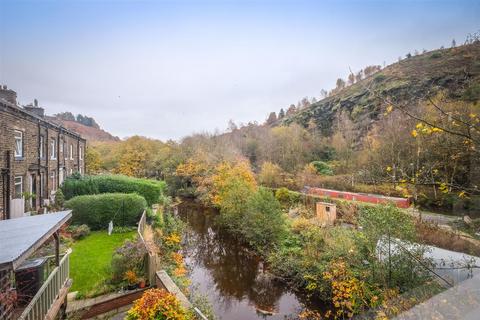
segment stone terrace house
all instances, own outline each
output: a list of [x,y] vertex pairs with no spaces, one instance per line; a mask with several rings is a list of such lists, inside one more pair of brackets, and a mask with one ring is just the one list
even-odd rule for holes
[[54,200],[55,192],[67,176],[77,172],[81,174],[85,172],[85,157],[86,140],[77,134],[49,121],[44,118],[44,109],[38,106],[37,100],[32,104],[22,107],[18,105],[16,92],[4,86],[0,86],[0,220],[24,216],[25,212],[36,211],[47,205]]

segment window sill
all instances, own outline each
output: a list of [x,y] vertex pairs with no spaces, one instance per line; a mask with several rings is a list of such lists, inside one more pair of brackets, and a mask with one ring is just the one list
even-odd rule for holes
[[25,160],[25,157],[23,156],[15,156],[14,159],[16,161],[20,161]]

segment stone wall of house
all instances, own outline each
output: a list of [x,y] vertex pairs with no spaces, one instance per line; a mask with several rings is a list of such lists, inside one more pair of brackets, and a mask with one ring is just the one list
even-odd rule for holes
[[[0,100],[0,171],[0,219],[7,218],[6,212],[7,188],[10,192],[10,198],[16,199],[27,196],[26,192],[35,194],[35,198],[31,200],[26,199],[26,210],[37,210],[52,200],[55,192],[66,177],[76,172],[83,174],[85,170],[84,154],[86,145],[86,141],[79,136],[55,124],[51,123],[16,106],[4,100]],[[23,139],[23,156],[15,157],[15,136],[16,132],[21,134]],[[21,179],[22,193],[16,192],[15,183],[17,177],[17,184]]]

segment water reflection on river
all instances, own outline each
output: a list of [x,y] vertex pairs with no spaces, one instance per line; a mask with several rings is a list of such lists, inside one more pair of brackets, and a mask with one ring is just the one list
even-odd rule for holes
[[[283,285],[273,280],[269,274],[264,271],[264,265],[260,259],[244,248],[234,239],[226,234],[218,231],[214,226],[215,211],[190,202],[185,202],[178,207],[178,212],[181,218],[189,224],[190,229],[185,236],[186,244],[184,251],[185,259],[191,273],[192,286],[208,297],[218,318],[228,320],[269,319],[284,319],[294,317],[301,309],[301,304],[296,294],[291,292]],[[266,316],[265,311],[274,313]]]

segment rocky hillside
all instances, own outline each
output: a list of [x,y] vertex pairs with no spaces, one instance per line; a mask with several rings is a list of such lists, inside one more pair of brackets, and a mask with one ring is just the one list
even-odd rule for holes
[[444,89],[451,98],[475,101],[480,100],[480,43],[465,45],[454,48],[435,50],[401,60],[352,85],[345,88],[339,92],[298,111],[294,115],[287,116],[277,123],[289,123],[296,122],[306,127],[315,124],[321,133],[328,136],[334,131],[337,121],[342,113],[350,118],[361,136],[367,132],[371,124],[376,121],[388,105],[383,98],[387,98],[414,109],[416,104],[427,96],[431,96]]
[[75,120],[67,120],[57,116],[53,116],[48,119],[62,126],[79,134],[89,142],[98,141],[117,141],[121,140],[118,137],[114,136],[102,129],[96,124],[93,126],[86,125]]

